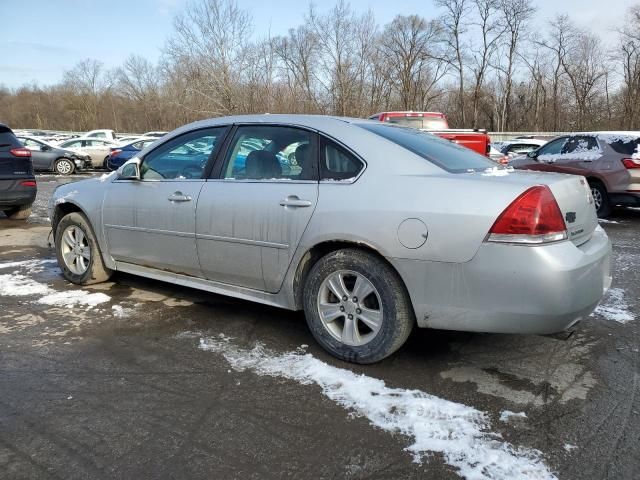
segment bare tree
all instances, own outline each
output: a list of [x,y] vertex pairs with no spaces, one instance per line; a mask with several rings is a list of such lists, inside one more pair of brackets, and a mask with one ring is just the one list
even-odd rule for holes
[[445,34],[445,43],[447,50],[447,56],[451,55],[454,58],[449,60],[451,65],[456,72],[458,77],[458,104],[461,122],[464,126],[466,124],[465,103],[465,61],[463,37],[466,31],[465,21],[469,11],[468,0],[435,0],[435,4],[444,10],[441,20]]

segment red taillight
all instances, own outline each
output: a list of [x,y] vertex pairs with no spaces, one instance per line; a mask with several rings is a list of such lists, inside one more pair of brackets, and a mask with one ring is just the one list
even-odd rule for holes
[[537,244],[563,240],[567,238],[566,226],[561,212],[556,200],[548,186],[540,185],[528,189],[513,201],[501,214],[491,228],[487,240],[497,242]]
[[23,181],[22,183],[21,181],[21,186],[28,187],[35,187],[37,186],[36,181]]
[[116,150],[111,150],[110,155],[112,158],[118,155],[123,150],[119,149],[114,149]]
[[20,147],[9,150],[10,154],[16,157],[31,157],[31,151],[28,149],[23,147]]
[[640,169],[640,159],[630,158],[624,158],[626,159],[622,159],[622,162],[627,169]]

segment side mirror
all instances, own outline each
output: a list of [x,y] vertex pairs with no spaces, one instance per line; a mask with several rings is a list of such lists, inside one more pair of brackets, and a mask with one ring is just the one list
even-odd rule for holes
[[45,151],[45,152],[50,150],[51,148],[49,146],[43,145],[40,147],[40,151]]
[[117,172],[117,179],[122,180],[140,180],[140,171],[138,162],[129,162],[120,167]]
[[538,157],[538,153],[537,150],[532,150],[527,153],[527,157],[534,159]]

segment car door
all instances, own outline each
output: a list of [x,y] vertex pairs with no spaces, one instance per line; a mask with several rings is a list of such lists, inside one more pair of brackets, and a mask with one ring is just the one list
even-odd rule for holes
[[563,147],[561,156],[556,163],[557,171],[564,173],[588,176],[593,169],[594,162],[598,161],[602,156],[602,151],[595,136],[585,135],[576,135],[569,137]]
[[110,147],[111,145],[101,140],[83,140],[83,145],[85,153],[91,157],[91,162],[94,167],[104,167],[105,158],[108,156]]
[[318,135],[314,132],[296,127],[279,125],[241,125],[236,128],[226,153],[211,179],[207,181],[201,193],[196,213],[196,244],[203,274],[208,279],[228,284],[271,292],[279,290],[299,242],[316,206],[318,194]]
[[205,182],[205,168],[210,158],[214,157],[218,145],[225,133],[227,127],[217,127],[191,131],[161,144],[145,155],[141,162],[139,180],[114,180],[107,190],[103,207],[103,218],[109,252],[115,260],[193,276],[201,276],[200,264],[197,257],[195,241],[195,212],[200,192]]

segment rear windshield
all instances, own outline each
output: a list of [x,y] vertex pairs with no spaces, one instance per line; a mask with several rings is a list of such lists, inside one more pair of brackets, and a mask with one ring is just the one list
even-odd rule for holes
[[8,150],[12,148],[23,146],[19,141],[14,135],[11,130],[10,130],[5,127],[0,127],[0,150]]
[[496,166],[495,163],[467,148],[459,146],[451,142],[442,139],[432,134],[414,129],[382,124],[368,123],[357,124],[362,128],[378,135],[418,155],[441,168],[452,173],[462,173],[485,170]]

